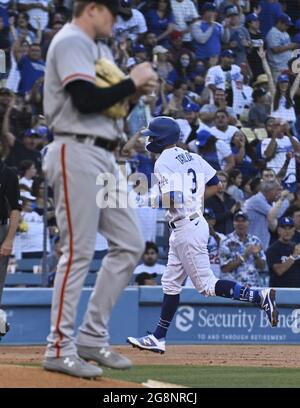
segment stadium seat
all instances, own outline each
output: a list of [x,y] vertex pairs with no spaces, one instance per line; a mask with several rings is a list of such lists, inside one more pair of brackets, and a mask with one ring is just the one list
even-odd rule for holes
[[18,260],[18,266],[17,270],[21,272],[26,272],[28,273],[33,272],[33,267],[37,265],[41,265],[42,260],[39,258],[31,258],[27,259],[22,259]]

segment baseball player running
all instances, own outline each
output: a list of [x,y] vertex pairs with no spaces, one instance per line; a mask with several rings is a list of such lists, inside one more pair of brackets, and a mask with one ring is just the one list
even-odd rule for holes
[[[95,39],[111,37],[114,21],[120,10],[117,0],[75,0],[72,23],[65,25],[52,41],[47,56],[45,78],[44,110],[50,127],[54,135],[54,140],[44,151],[43,169],[54,191],[57,221],[60,231],[62,254],[58,265],[53,292],[51,315],[51,327],[43,367],[48,370],[60,372],[79,377],[91,378],[102,375],[101,367],[86,362],[90,360],[111,368],[126,369],[132,365],[130,360],[112,351],[109,347],[108,322],[113,308],[120,294],[129,281],[132,272],[143,251],[144,244],[134,210],[129,208],[110,208],[104,206],[104,199],[99,203],[99,188],[96,184],[97,176],[105,173],[116,174],[117,169],[114,152],[122,132],[123,120],[114,118],[107,110],[130,96],[136,97],[152,91],[157,84],[157,76],[149,63],[138,64],[131,72],[129,77],[114,85],[103,88],[97,87],[95,62],[100,58],[109,58],[113,64],[110,50],[102,43],[97,44]],[[108,253],[103,261],[75,344],[73,333],[77,307],[81,292],[94,252],[97,230],[107,238],[109,246]],[[107,191],[118,197],[119,191]]]
[[271,326],[276,326],[278,321],[278,314],[275,301],[275,290],[271,289],[257,290],[229,280],[220,280],[215,277],[210,267],[207,245],[209,234],[208,224],[202,214],[201,207],[203,197],[207,198],[218,192],[221,187],[215,171],[206,161],[196,154],[188,152],[175,146],[180,136],[180,128],[176,121],[168,117],[157,117],[151,121],[147,129],[141,131],[142,135],[150,137],[146,146],[148,151],[161,154],[155,164],[154,172],[156,177],[161,195],[156,199],[151,198],[152,204],[159,206],[168,207],[167,218],[172,231],[170,238],[170,245],[167,268],[162,278],[162,283],[164,295],[159,322],[153,333],[140,338],[128,337],[127,341],[135,347],[155,352],[165,353],[165,340],[168,329],[177,309],[183,281],[189,276],[198,292],[207,296],[219,296],[256,304],[266,312]]

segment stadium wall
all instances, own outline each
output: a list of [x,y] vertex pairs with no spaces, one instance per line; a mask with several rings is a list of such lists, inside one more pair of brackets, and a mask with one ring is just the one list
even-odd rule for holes
[[[234,343],[245,344],[300,344],[300,289],[277,289],[278,304],[280,313],[279,324],[277,328],[270,328],[264,312],[251,305],[241,302],[235,302],[221,298],[206,298],[200,295],[192,288],[184,288],[181,297],[181,303],[168,336],[168,344],[230,344]],[[45,344],[50,324],[50,309],[52,294],[52,289],[44,288],[8,288],[4,290],[3,307],[7,313],[11,328],[10,332],[2,339],[1,344],[24,345]],[[124,291],[115,308],[110,322],[111,344],[125,344],[127,335],[140,336],[144,335],[155,326],[159,315],[162,298],[162,291],[160,287],[129,287]],[[78,311],[77,327],[82,319],[92,288],[83,289]]]

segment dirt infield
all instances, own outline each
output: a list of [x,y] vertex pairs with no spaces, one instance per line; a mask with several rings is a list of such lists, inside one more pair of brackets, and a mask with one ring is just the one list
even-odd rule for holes
[[1,365],[0,378],[0,388],[134,388],[139,387],[139,384],[129,382],[113,380],[106,378],[101,378],[93,380],[89,380],[79,379],[57,373],[48,373],[40,368],[9,365]]
[[[114,347],[115,350],[124,354],[131,358],[135,365],[203,365],[277,367],[294,368],[300,368],[300,346],[280,346],[210,345],[187,345],[183,346],[168,346],[165,355],[158,355],[135,349],[128,346]],[[39,367],[44,351],[44,347],[14,347],[0,346],[0,388],[19,387],[61,387],[94,388],[127,388],[140,386],[138,384],[102,378],[92,381],[74,378],[59,374],[48,373]]]

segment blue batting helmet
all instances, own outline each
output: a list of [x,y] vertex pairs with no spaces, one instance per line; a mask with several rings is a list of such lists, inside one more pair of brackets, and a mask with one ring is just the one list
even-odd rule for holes
[[141,131],[141,135],[144,136],[149,137],[149,142],[146,146],[147,150],[154,153],[161,153],[166,146],[174,144],[179,140],[181,133],[180,128],[178,124],[173,118],[165,116],[161,116],[153,119],[149,124],[147,129]]

